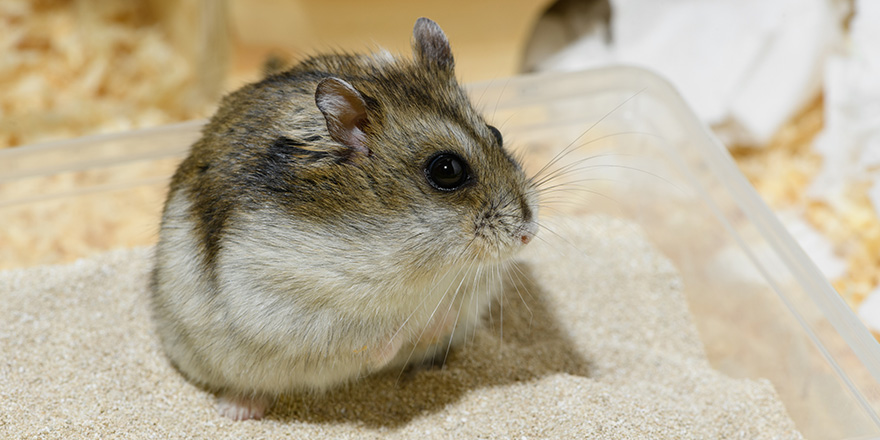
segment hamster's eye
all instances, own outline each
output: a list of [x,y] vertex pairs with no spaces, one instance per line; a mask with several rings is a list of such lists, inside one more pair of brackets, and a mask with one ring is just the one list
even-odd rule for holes
[[503,139],[502,135],[498,129],[493,126],[489,125],[487,125],[487,126],[492,133],[496,140],[499,146],[503,146]]
[[468,179],[467,164],[462,158],[454,154],[448,153],[441,153],[429,160],[425,171],[427,180],[434,188],[444,191],[454,191],[461,187]]

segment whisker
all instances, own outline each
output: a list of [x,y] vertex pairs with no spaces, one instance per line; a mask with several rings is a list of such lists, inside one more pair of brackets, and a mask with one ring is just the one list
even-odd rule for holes
[[[562,235],[546,224],[539,224],[539,227],[558,238],[561,243],[564,247],[574,252],[588,261],[595,257],[593,257],[582,249],[574,245]],[[552,250],[557,253],[558,256],[563,257],[565,256],[560,247],[558,246],[560,243],[552,243],[545,239],[544,242],[549,244]]]
[[[450,330],[449,339],[444,356],[444,362],[448,359],[448,355],[450,351],[455,335],[455,331],[457,327],[461,314],[462,307],[459,305],[453,325],[451,332]],[[455,298],[457,297],[458,291],[456,291],[450,304],[450,309],[447,310],[447,315],[444,315],[444,320],[445,320],[449,312],[455,303]],[[482,270],[482,265],[477,264],[477,274]],[[463,285],[464,279],[463,277],[461,284],[460,282],[459,289]]]
[[[470,307],[470,315],[475,313],[479,314],[477,298],[478,294],[477,296],[476,292],[470,296],[471,301],[470,304],[473,307]],[[472,344],[476,337],[477,332],[477,328],[475,325],[472,329],[471,339],[470,341]],[[466,332],[464,336],[465,346],[467,343],[467,338],[468,336]],[[475,278],[475,286],[479,286],[479,280]]]
[[538,223],[538,227],[554,235],[565,243],[567,242],[567,239],[555,231],[551,229],[550,228],[550,227],[542,223]]
[[[510,263],[506,268],[509,272],[514,274],[517,278],[520,283],[525,286],[526,284],[525,280],[529,278],[523,271],[516,263]],[[533,300],[535,299],[532,295],[530,291],[526,288],[525,292],[528,297]],[[524,304],[531,313],[531,308],[528,308],[528,304],[524,303]]]
[[[479,108],[483,98],[490,87],[484,87],[479,97],[474,105],[475,108]],[[494,79],[490,81],[490,85],[491,87],[491,83],[495,81]]]
[[492,118],[494,121],[498,106],[500,102],[501,98],[506,90],[506,88],[509,84],[511,78],[508,78],[502,88],[501,92],[500,92],[496,101],[494,109],[493,108]]
[[554,170],[539,180],[532,182],[536,187],[540,187],[557,178],[569,175],[571,173],[577,172],[587,168],[577,168],[580,166],[589,161],[614,155],[612,154],[601,154],[592,156],[572,162]]
[[[585,188],[563,188],[553,191],[556,193],[581,193],[599,197],[613,203],[616,208],[621,212],[620,207],[620,201],[610,196],[598,191]],[[581,200],[577,198],[569,196],[567,197],[560,195],[552,197],[547,197],[538,204],[540,208],[550,206],[549,203],[564,204],[574,207],[585,206],[583,205],[588,199]]]
[[[518,284],[525,284],[524,281],[527,277],[522,271],[516,264],[511,264],[508,270],[512,272],[517,279],[517,283],[514,283],[514,287],[522,303],[526,310],[529,315],[529,327],[531,330],[534,315],[526,300],[523,296]],[[534,299],[530,292],[526,289],[526,293],[533,301]]]
[[658,179],[668,184],[675,189],[680,192],[684,192],[681,188],[671,181],[655,173],[642,169],[630,166],[618,164],[603,164],[599,165],[591,165],[577,170],[581,171],[594,168],[606,167],[611,168],[619,168],[639,172]]
[[607,178],[601,177],[592,177],[590,178],[585,178],[564,182],[541,188],[538,188],[536,192],[540,195],[543,194],[547,194],[559,189],[566,189],[567,186],[575,186],[575,188],[579,188],[578,184],[589,182],[601,181],[619,183],[626,183],[618,179]]
[[505,296],[500,294],[499,309],[499,356],[503,356],[504,338],[504,308]]
[[[464,276],[463,275],[455,291],[447,309],[443,317],[444,322],[449,315],[448,315],[455,303],[455,301],[465,281],[467,275],[473,267],[476,262],[476,258],[472,258],[469,263],[469,267]],[[458,307],[456,318],[453,323],[453,327],[450,333],[449,339],[444,356],[444,363],[446,360],[454,337],[454,333],[457,326],[461,311],[461,307]],[[481,268],[481,265],[477,264],[478,272]]]
[[[424,295],[422,299],[395,332],[391,337],[385,348],[391,345],[394,339],[405,326],[418,310],[419,311],[430,296],[431,295]],[[440,275],[440,271],[436,271],[433,276],[430,285],[435,285]],[[473,240],[465,246],[465,252],[473,241]]]
[[[595,257],[574,245],[561,234],[554,230],[544,222],[538,223],[538,227],[559,238],[562,245],[574,252],[588,261],[593,259]],[[559,243],[551,243],[546,240],[542,240],[546,243],[560,256],[564,256],[564,255],[558,245]],[[541,236],[536,235],[536,238]]]
[[[596,121],[577,137],[568,144],[568,145],[540,170],[536,174],[536,176],[540,175],[544,170],[555,163],[563,157],[568,154],[567,151],[572,148],[573,145],[594,128],[630,101],[646,90],[648,88],[644,88],[627,98],[603,116]],[[580,148],[580,146],[573,148],[575,149]]]
[[[629,131],[627,132],[619,132],[610,134],[589,140],[570,149],[560,156],[559,154],[555,157],[537,173],[531,178],[535,179],[538,178],[542,172],[569,154],[583,147],[608,138],[627,135],[639,135],[655,137],[663,139],[662,137],[654,133],[635,131]],[[562,173],[568,168],[577,164],[600,158],[609,157],[620,157],[618,156],[628,157],[633,155],[622,153],[602,153],[578,160],[559,168],[555,169],[546,176],[537,181],[537,186],[547,180],[551,180],[556,175]]]
[[[415,338],[415,342],[400,371],[397,378],[398,383],[411,359],[419,342],[427,329],[427,325],[422,327],[419,335]],[[437,304],[427,319],[426,324],[431,323],[437,311],[449,292],[451,285],[449,285],[439,299]],[[407,322],[417,311],[421,310],[421,304],[423,304],[425,300],[431,296],[428,294],[420,304],[410,315],[407,319]],[[467,265],[462,264],[458,269],[453,279],[457,279]],[[471,239],[462,251],[462,255],[466,254],[475,239]],[[472,264],[474,257],[471,257],[468,264]],[[398,332],[404,327],[402,326],[398,328]]]

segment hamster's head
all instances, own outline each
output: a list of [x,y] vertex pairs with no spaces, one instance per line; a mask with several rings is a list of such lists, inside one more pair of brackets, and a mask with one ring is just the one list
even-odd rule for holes
[[365,74],[323,79],[317,86],[316,103],[324,116],[330,137],[348,149],[343,155],[348,166],[358,170],[359,185],[368,193],[340,199],[338,203],[356,211],[363,202],[365,213],[377,222],[389,225],[385,233],[411,254],[403,256],[417,265],[430,266],[441,260],[484,263],[504,261],[532,239],[537,231],[537,192],[518,162],[505,147],[502,133],[484,120],[474,108],[455,78],[453,57],[446,36],[435,22],[422,18],[415,25],[413,42],[414,60],[397,60],[374,57],[370,60],[379,67],[364,68]]

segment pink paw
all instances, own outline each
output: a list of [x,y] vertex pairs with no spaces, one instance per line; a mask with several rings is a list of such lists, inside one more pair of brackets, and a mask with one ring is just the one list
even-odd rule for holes
[[423,334],[418,341],[417,347],[423,349],[442,343],[449,338],[456,324],[456,314],[447,311],[447,313],[441,313],[436,315],[428,324]]
[[402,338],[391,338],[387,343],[382,344],[369,352],[369,365],[371,369],[379,369],[383,367],[396,357],[402,346]]
[[251,420],[258,420],[262,418],[272,403],[272,399],[265,397],[243,397],[235,395],[221,395],[218,401],[218,412],[223,416],[236,421]]

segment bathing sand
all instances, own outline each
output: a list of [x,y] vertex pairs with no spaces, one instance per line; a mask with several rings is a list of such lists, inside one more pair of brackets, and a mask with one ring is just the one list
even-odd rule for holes
[[681,282],[671,263],[657,252],[631,223],[604,217],[554,220],[554,228],[566,241],[547,233],[528,246],[506,284],[505,294],[486,318],[486,325],[465,346],[451,353],[443,369],[378,374],[322,395],[285,395],[262,421],[232,422],[216,414],[214,397],[189,384],[167,363],[149,319],[148,284],[152,249],[143,248],[111,252],[65,266],[43,266],[0,273],[0,438],[321,438],[675,438],[801,438],[768,380],[732,379],[710,368],[683,296]]

